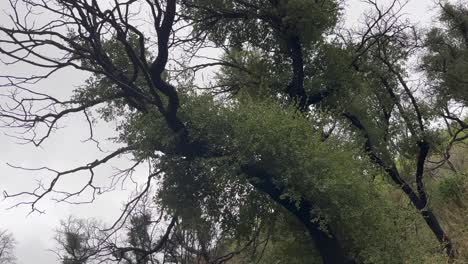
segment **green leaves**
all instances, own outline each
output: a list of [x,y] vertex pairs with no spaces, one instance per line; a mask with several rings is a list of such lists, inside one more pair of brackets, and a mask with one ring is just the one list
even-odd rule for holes
[[[398,16],[390,12],[390,18],[377,17],[376,26],[363,35],[360,43],[353,39],[329,41],[323,36],[336,25],[341,9],[337,1],[286,0],[272,1],[185,0],[180,2],[182,20],[194,25],[193,35],[225,49],[221,70],[216,76],[216,85],[228,93],[227,97],[204,94],[194,89],[189,81],[184,90],[177,90],[181,107],[176,110],[181,130],[169,129],[166,113],[156,106],[167,102],[144,101],[149,109],[139,112],[132,108],[131,98],[110,100],[99,112],[105,120],[119,120],[119,142],[139,147],[133,152],[137,160],[151,160],[162,171],[155,200],[167,211],[179,216],[186,228],[209,234],[219,232],[226,241],[247,241],[260,225],[280,226],[295,231],[302,229],[282,218],[281,201],[287,200],[289,207],[301,207],[301,201],[308,201],[311,207],[302,223],[308,220],[334,231],[347,250],[363,263],[406,262],[421,263],[429,254],[420,241],[427,241],[429,232],[416,232],[412,227],[423,223],[406,205],[409,201],[395,194],[393,187],[381,178],[383,174],[396,167],[391,176],[400,187],[404,186],[417,196],[425,192],[422,180],[414,193],[412,183],[421,139],[432,143],[429,121],[433,120],[435,111],[407,83],[406,59],[417,47],[410,28],[394,21]],[[458,27],[459,31],[435,29],[428,35],[428,53],[424,60],[426,70],[441,98],[463,101],[467,51],[463,42],[465,11],[446,6],[448,15],[441,18],[448,28]],[[124,51],[126,47],[112,40],[104,45],[110,61],[145,98],[158,98],[158,92],[150,93],[151,80],[146,83],[136,70],[135,63]],[[84,102],[113,96],[119,89],[117,81],[97,73],[76,94],[77,100]],[[180,136],[173,132],[184,130],[184,145],[203,148],[197,155],[179,151]],[[300,111],[293,102],[299,91],[307,101],[312,96],[321,97]],[[271,181],[270,188],[278,192],[277,199],[269,199],[258,187],[267,178]],[[248,175],[242,168],[252,163],[261,175]],[[129,44],[139,52],[136,36],[129,36]],[[323,133],[331,124],[339,130],[324,137]],[[288,94],[287,87],[298,81],[297,91]],[[442,186],[449,194],[456,186],[449,182]],[[291,243],[276,245],[287,250],[292,253]],[[424,175],[422,163],[418,180]],[[290,240],[302,237],[291,234]],[[408,181],[401,185],[400,178]]]
[[431,81],[433,89],[438,93],[439,99],[444,103],[452,99],[467,104],[468,102],[468,9],[464,4],[454,5],[446,3],[442,7],[440,19],[443,27],[439,28],[435,27],[427,34],[426,44],[428,48],[428,53],[424,56],[422,67]]
[[182,6],[183,14],[195,22],[195,31],[207,33],[210,39],[219,45],[227,42],[234,47],[239,47],[244,44],[250,47],[255,47],[267,51],[277,47],[282,44],[289,35],[299,35],[305,44],[319,41],[323,33],[334,26],[337,20],[339,8],[338,3],[333,0],[328,0],[319,2],[308,0],[292,0],[270,1],[263,0],[233,1],[218,0],[214,1],[194,0],[186,0]]
[[321,39],[324,32],[334,27],[338,19],[340,7],[336,1],[324,1],[294,0],[284,0],[280,2],[280,12],[283,14],[282,21],[286,30],[287,34],[295,34],[299,35],[305,44],[312,42],[315,42]]

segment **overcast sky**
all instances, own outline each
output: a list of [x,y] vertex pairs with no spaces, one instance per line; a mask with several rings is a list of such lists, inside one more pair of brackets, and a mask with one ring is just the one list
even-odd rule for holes
[[[55,134],[39,148],[29,145],[20,145],[13,139],[2,134],[12,132],[10,131],[0,130],[0,192],[6,190],[10,193],[32,190],[36,185],[36,179],[50,179],[51,174],[45,174],[21,171],[10,167],[6,163],[32,168],[46,166],[56,169],[65,169],[91,162],[105,154],[98,152],[92,143],[81,142],[89,136],[84,117],[78,115],[61,124],[66,127]],[[7,229],[13,233],[18,243],[16,252],[18,259],[18,264],[38,264],[59,263],[54,254],[47,250],[54,247],[53,236],[53,231],[57,226],[59,221],[72,214],[82,217],[96,217],[108,222],[112,221],[119,212],[122,202],[127,199],[128,191],[116,191],[112,193],[99,196],[95,203],[91,205],[76,205],[58,204],[48,200],[41,203],[40,208],[46,210],[45,215],[34,214],[27,216],[30,211],[30,207],[23,207],[5,210],[16,202],[9,199],[0,203],[0,229]],[[50,92],[60,97],[65,97],[70,94],[71,90],[81,84],[87,76],[74,70],[65,70],[36,86],[37,90]],[[431,9],[433,2],[425,0],[411,0],[405,10],[413,21],[426,25],[435,16]],[[355,23],[362,12],[364,5],[356,0],[349,0],[346,8],[347,16],[350,23]],[[28,74],[35,73],[36,68],[21,66],[5,66],[0,63],[0,75],[9,73]],[[103,138],[115,136],[115,129],[102,124],[99,128],[98,137]],[[69,177],[63,186],[70,189],[77,186],[84,174],[79,174]],[[111,173],[110,167],[99,171],[99,176],[102,181]],[[6,0],[0,0],[0,10],[8,10],[9,6]],[[5,24],[7,19],[2,12],[0,16],[0,24]],[[390,0],[381,0],[380,3],[388,3]],[[107,149],[112,149],[112,145],[107,145]]]

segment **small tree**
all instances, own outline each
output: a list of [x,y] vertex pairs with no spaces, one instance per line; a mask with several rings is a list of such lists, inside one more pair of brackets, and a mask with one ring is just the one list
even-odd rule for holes
[[0,230],[0,264],[12,264],[16,263],[16,259],[14,251],[15,250],[16,242],[12,234],[5,230]]

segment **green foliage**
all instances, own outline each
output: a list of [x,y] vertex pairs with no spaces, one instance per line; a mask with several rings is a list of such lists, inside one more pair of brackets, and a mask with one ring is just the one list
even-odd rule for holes
[[444,201],[458,203],[456,204],[460,204],[464,195],[465,185],[464,187],[465,181],[465,180],[463,176],[459,175],[455,175],[453,176],[447,177],[441,180],[438,185],[438,192],[440,193],[441,197]]
[[284,67],[284,62],[279,61],[274,57],[272,58],[260,50],[250,50],[232,49],[223,57],[230,65],[221,68],[220,72],[216,76],[216,86],[221,87],[222,91],[231,93],[233,95],[243,94],[240,97],[244,96],[260,98],[275,98],[284,90],[283,83],[287,82],[290,74],[288,68]]
[[[119,120],[119,142],[134,147],[134,159],[153,161],[152,166],[161,170],[155,201],[168,212],[180,217],[182,230],[194,232],[205,241],[219,233],[222,237],[223,249],[249,240],[261,224],[268,229],[260,234],[273,240],[265,249],[266,255],[262,263],[311,263],[319,259],[317,253],[309,250],[312,243],[302,227],[286,212],[250,184],[261,179],[241,174],[242,165],[255,164],[273,176],[273,183],[284,191],[280,197],[299,204],[301,197],[313,201],[313,220],[331,226],[338,237],[360,263],[424,263],[441,261],[438,245],[424,225],[420,217],[383,177],[384,173],[376,168],[361,149],[365,143],[387,165],[393,163],[406,180],[415,173],[415,159],[421,137],[434,145],[442,141],[436,131],[414,133],[418,118],[413,107],[401,102],[409,99],[398,78],[390,74],[377,47],[369,47],[368,52],[356,58],[354,44],[326,43],[321,36],[335,25],[339,14],[337,1],[284,0],[275,5],[273,1],[228,1],[186,0],[181,11],[195,21],[195,33],[204,33],[217,45],[229,43],[230,49],[224,56],[226,64],[216,76],[217,85],[226,89],[230,96],[226,99],[189,91],[179,91],[181,105],[177,116],[187,128],[188,137],[193,146],[203,146],[204,157],[184,157],[177,153],[179,135],[173,133],[162,114],[154,108],[144,113],[133,111],[127,101],[114,99],[99,112],[106,121]],[[454,75],[463,79],[466,74],[466,50],[459,33],[434,29],[428,36],[429,52],[424,61],[429,78],[436,81],[435,89],[450,99],[465,100],[465,86]],[[344,134],[332,134],[325,142],[316,127],[322,122],[300,112],[292,105],[284,104],[285,88],[291,73],[285,45],[289,37],[299,37],[304,48],[305,74],[304,86],[308,95],[326,91],[330,95],[315,107],[344,130]],[[87,86],[77,90],[75,98],[82,103],[112,97],[120,90],[112,80],[98,74],[88,80]],[[104,45],[111,61],[120,68],[127,69],[126,74],[144,92],[148,91],[144,77],[137,74],[125,49],[119,42],[111,40]],[[464,177],[455,176],[442,179],[437,183],[435,196],[442,201],[460,203],[464,198]],[[128,234],[130,245],[144,248],[149,239],[146,235],[150,215],[130,219],[133,226]],[[394,64],[396,73],[405,78],[405,47],[386,42],[389,58]],[[465,10],[446,5],[452,16],[443,16],[441,21],[453,26],[463,25]],[[356,116],[362,129],[348,129],[344,114]],[[431,109],[418,101],[425,123],[433,118]],[[66,243],[79,250],[81,242],[78,236]],[[130,43],[138,51],[136,36],[130,36]],[[248,255],[235,259],[240,263],[249,263]],[[442,62],[448,70],[439,68]]]
[[442,23],[442,28],[433,28],[427,35],[426,44],[428,48],[428,53],[424,56],[422,68],[424,69],[428,77],[433,83],[434,90],[444,99],[448,100],[452,99],[467,104],[468,102],[468,7],[463,4],[455,5],[447,3],[442,6],[440,20]]
[[453,173],[448,173],[442,168],[437,171],[438,178],[428,183],[432,194],[431,205],[439,214],[443,222],[452,238],[454,243],[459,250],[458,251],[460,263],[463,263],[468,257],[467,245],[468,247],[468,229],[466,223],[468,220],[468,199],[467,195],[468,191],[468,180],[466,166],[466,162],[464,172],[455,174]]
[[[367,263],[388,263],[397,259],[404,263],[409,259],[419,262],[431,256],[426,250],[428,241],[432,241],[427,232],[415,231],[411,226],[394,223],[412,223],[420,228],[423,224],[410,207],[401,208],[406,202],[398,200],[392,201],[393,188],[385,182],[374,182],[371,177],[378,174],[362,156],[353,144],[344,143],[333,138],[321,143],[320,136],[312,128],[310,121],[293,108],[283,107],[273,100],[259,101],[248,96],[229,105],[218,103],[208,96],[184,96],[180,116],[188,125],[192,141],[206,142],[211,153],[222,153],[222,157],[198,158],[191,160],[165,155],[159,165],[166,172],[162,180],[162,187],[158,197],[160,203],[179,213],[188,225],[197,225],[201,223],[219,223],[226,238],[246,239],[253,231],[258,220],[274,223],[271,211],[277,207],[250,187],[245,177],[239,173],[239,165],[252,162],[259,164],[273,175],[276,185],[289,187],[282,198],[294,200],[303,195],[315,203],[317,214],[338,229],[339,234],[354,251],[358,258]],[[154,114],[149,114],[130,127],[144,133],[136,135],[124,133],[148,148],[148,155],[157,150],[158,142],[171,140],[171,134],[160,128]],[[294,246],[287,244],[275,244],[274,249],[283,248],[290,253]]]
[[314,250],[313,242],[297,221],[287,214],[283,214],[275,223],[272,227],[274,231],[265,235],[266,245],[261,245],[261,249],[256,250],[264,250],[264,255],[256,254],[245,254],[239,263],[251,263],[255,260],[262,264],[275,263],[291,263],[295,264],[308,263],[320,263],[318,252]]
[[338,2],[336,1],[322,1],[296,0],[281,0],[279,4],[279,12],[283,23],[288,35],[292,33],[299,35],[306,44],[321,39],[322,35],[325,31],[334,27],[337,21],[339,9]]
[[245,43],[250,46],[260,48],[266,51],[284,46],[286,37],[293,35],[299,35],[305,44],[320,40],[323,33],[333,27],[336,23],[339,10],[338,1],[330,0],[321,1],[301,0],[290,0],[270,1],[264,0],[232,1],[218,0],[214,1],[200,0],[184,0],[182,12],[196,22],[195,31],[207,34],[211,40],[218,44],[224,44],[227,40],[231,45],[239,47]]

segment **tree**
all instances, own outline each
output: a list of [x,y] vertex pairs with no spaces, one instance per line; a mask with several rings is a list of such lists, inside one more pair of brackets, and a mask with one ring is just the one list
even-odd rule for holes
[[16,242],[12,234],[5,230],[0,230],[0,263],[3,264],[12,264],[16,263],[16,258],[14,252]]
[[460,101],[466,105],[468,101],[466,90],[468,77],[467,78],[468,27],[468,8],[461,3],[457,5],[448,3],[440,2],[440,21],[443,27],[434,27],[428,32],[426,43],[428,50],[422,66],[429,78],[433,83],[433,87],[442,99]]
[[[434,114],[426,111],[427,101],[416,96],[414,90],[423,88],[429,90],[433,87],[413,87],[405,78],[410,72],[405,65],[407,60],[422,44],[416,29],[401,19],[399,12],[405,4],[394,0],[388,8],[381,7],[375,2],[369,1],[376,11],[367,15],[363,31],[339,33],[339,37],[334,43],[322,45],[314,48],[325,49],[316,56],[300,55],[301,61],[299,68],[309,70],[309,80],[304,79],[302,73],[298,76],[294,74],[293,80],[298,77],[302,86],[308,86],[308,81],[315,86],[327,88],[318,91],[309,98],[305,89],[298,107],[304,110],[309,104],[319,103],[334,115],[334,122],[343,122],[343,117],[353,126],[358,133],[354,135],[356,139],[362,138],[364,142],[364,149],[371,160],[385,171],[389,177],[407,196],[410,201],[420,213],[436,237],[446,250],[447,254],[453,258],[454,252],[450,240],[433,213],[428,206],[427,194],[424,184],[424,171],[429,153],[433,143],[427,131],[427,121],[435,118]],[[232,13],[243,13],[234,6],[231,10],[215,15],[219,19],[213,28],[231,29],[221,22],[225,20],[227,25],[234,19]],[[409,171],[401,171],[395,163],[403,158],[408,161]],[[459,6],[459,11],[451,10],[460,18],[464,12],[463,6]],[[303,64],[307,56],[318,66]],[[457,32],[463,33],[464,19],[459,20],[461,24]],[[289,46],[293,69],[298,61],[294,59]],[[436,108],[438,117],[444,117],[441,108]],[[414,174],[414,185],[408,177],[405,173]],[[459,133],[467,128],[462,121]],[[201,7],[203,13],[207,7]],[[304,46],[298,50],[307,50]],[[237,80],[229,76],[228,80]],[[412,148],[416,145],[418,149]],[[404,102],[409,101],[409,105]]]
[[[223,246],[247,241],[248,245],[270,235],[272,228],[291,216],[297,228],[309,236],[309,244],[325,263],[385,262],[385,240],[401,239],[414,232],[407,230],[407,211],[398,209],[402,203],[389,203],[387,191],[391,187],[372,181],[383,173],[403,192],[452,260],[456,256],[451,241],[429,206],[424,180],[427,159],[433,146],[431,125],[441,113],[431,110],[426,100],[417,96],[408,80],[407,57],[421,46],[415,27],[406,26],[399,13],[404,4],[394,0],[386,9],[369,0],[375,13],[367,14],[363,31],[334,32],[340,13],[340,3],[333,0],[311,1],[306,0],[272,1],[263,0],[205,1],[117,1],[107,4],[82,0],[58,0],[33,3],[25,1],[12,1],[12,27],[0,26],[0,53],[17,63],[26,63],[48,71],[40,76],[5,76],[7,86],[17,89],[6,97],[16,105],[6,104],[0,110],[6,127],[25,129],[26,141],[39,145],[49,137],[62,119],[71,114],[83,113],[89,122],[92,136],[91,113],[108,122],[115,122],[118,135],[115,141],[123,147],[86,165],[63,171],[44,168],[56,174],[50,183],[31,192],[7,193],[7,197],[20,197],[35,211],[39,200],[51,195],[58,195],[62,201],[70,200],[91,189],[93,195],[101,189],[94,182],[96,168],[121,155],[131,155],[134,164],[129,168],[117,172],[116,177],[128,177],[138,166],[147,162],[151,169],[141,190],[132,197],[111,230],[130,221],[130,247],[121,248],[118,255],[123,259],[127,252],[134,252],[138,262],[163,249],[171,237],[190,230],[190,226],[202,226],[190,234],[194,244],[200,248],[189,255],[210,259],[208,251],[216,252],[211,236],[200,233],[221,234]],[[66,67],[72,67],[91,75],[84,86],[76,89],[70,100],[64,101],[33,90],[28,87]],[[171,219],[160,241],[148,249],[147,216],[130,217],[136,206],[148,193]],[[76,193],[57,189],[64,175],[89,171],[89,182]],[[221,68],[205,94],[199,91],[195,81],[197,72],[213,65]],[[394,257],[422,262],[407,251],[420,252],[415,239],[392,247]],[[202,57],[201,49],[213,46],[224,52],[222,57],[194,65],[195,59]],[[39,11],[58,17],[42,24],[28,23]],[[90,239],[72,235],[69,240],[75,243],[72,252],[89,250],[81,243]],[[151,23],[134,13],[136,9],[146,10],[151,16]],[[373,227],[373,234],[358,224],[363,220]],[[172,64],[169,55],[183,52]],[[192,247],[184,242],[182,251],[191,251]],[[146,32],[140,23],[150,26],[153,32]],[[50,56],[51,49],[62,57]],[[269,231],[260,231],[259,226],[267,226]]]
[[66,221],[62,221],[59,228],[57,230],[55,240],[59,247],[57,254],[63,264],[84,264],[89,263],[89,259],[92,259],[98,252],[98,233],[96,228],[97,224],[95,221],[88,221],[71,217]]
[[[188,226],[173,219],[168,223],[165,219],[164,213],[158,215],[153,215],[154,211],[146,210],[134,212],[129,221],[128,226],[113,230],[106,230],[102,224],[93,219],[89,220],[71,217],[61,222],[61,226],[56,230],[57,254],[62,263],[80,263],[84,264],[103,263],[151,264],[158,263],[225,263],[244,250],[232,245],[226,248],[226,241],[217,240],[214,230],[206,223],[202,228],[200,223],[196,227],[193,222]],[[252,242],[247,242],[241,247],[248,248]]]

